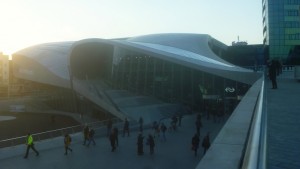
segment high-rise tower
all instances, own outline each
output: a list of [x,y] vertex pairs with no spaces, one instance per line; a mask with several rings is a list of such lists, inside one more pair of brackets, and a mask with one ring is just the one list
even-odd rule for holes
[[262,0],[263,30],[264,44],[269,46],[269,59],[277,59],[281,60],[284,64],[300,64],[300,0]]

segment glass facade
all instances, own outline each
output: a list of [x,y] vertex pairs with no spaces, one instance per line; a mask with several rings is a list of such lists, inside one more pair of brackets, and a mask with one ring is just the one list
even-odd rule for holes
[[184,105],[195,111],[203,111],[212,108],[218,107],[224,109],[224,112],[230,113],[237,104],[239,100],[239,96],[243,96],[251,85],[244,84],[207,73],[153,56],[124,49],[122,49],[123,52],[123,56],[118,63],[113,65],[112,84],[116,90],[126,90],[138,95],[144,95],[154,97],[164,102]]
[[263,8],[262,7],[263,19],[263,28],[264,44],[269,46],[269,59],[277,59],[281,61],[285,64],[299,64],[299,54],[298,56],[294,54],[296,49],[300,44],[300,14],[299,16],[300,10],[300,0],[262,0],[262,4]]

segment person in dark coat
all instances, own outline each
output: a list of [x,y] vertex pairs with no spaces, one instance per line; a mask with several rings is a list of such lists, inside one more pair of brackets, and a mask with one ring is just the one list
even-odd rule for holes
[[192,139],[192,150],[194,151],[194,155],[197,156],[197,152],[199,145],[200,140],[198,134],[195,134]]
[[147,141],[147,145],[149,145],[150,149],[150,154],[152,155],[154,152],[154,148],[155,144],[153,136],[150,134],[149,133]]
[[165,135],[167,128],[164,123],[161,123],[160,130],[162,134],[161,140],[164,141],[166,141],[166,136]]
[[195,123],[196,127],[197,135],[200,136],[200,128],[202,127],[202,123],[200,118],[199,120],[198,117]]
[[137,150],[138,155],[143,155],[144,154],[143,149],[143,142],[144,136],[143,138],[142,133],[139,133],[137,141],[138,152]]
[[110,137],[109,135],[110,143],[112,148],[111,152],[114,152],[116,148],[116,137],[114,132],[112,132],[114,131],[110,132]]
[[139,128],[140,132],[143,132],[143,118],[141,116],[139,119]]
[[128,137],[130,135],[129,132],[129,123],[127,118],[125,118],[124,126],[123,131],[123,138],[125,136],[125,132],[127,132]]
[[88,141],[89,135],[89,127],[87,126],[86,125],[83,132],[84,138],[83,146],[84,145],[86,144],[86,141]]
[[277,70],[276,61],[274,60],[272,60],[271,65],[269,67],[269,77],[272,83],[272,89],[277,89],[277,80],[276,82]]
[[114,133],[116,146],[119,146],[118,141],[118,128],[116,127],[114,127],[113,132]]
[[204,138],[202,144],[203,149],[204,147],[204,153],[203,153],[204,155],[210,146],[210,140],[209,133],[207,133],[207,134]]
[[179,113],[178,116],[178,126],[181,126],[182,117],[183,117],[182,113]]
[[111,136],[110,135],[111,130],[112,132],[112,128],[113,122],[112,124],[112,119],[110,118],[107,123],[107,137]]
[[92,141],[94,146],[95,145],[96,145],[94,138],[95,133],[94,129],[91,129],[89,132],[89,140],[87,146],[89,146]]

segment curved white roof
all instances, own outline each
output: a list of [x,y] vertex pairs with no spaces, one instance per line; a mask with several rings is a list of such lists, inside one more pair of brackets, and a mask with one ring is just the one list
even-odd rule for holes
[[68,80],[69,82],[68,57],[69,51],[71,47],[74,42],[57,42],[53,43],[47,43],[34,46],[21,50],[13,54],[13,64],[17,66],[18,70],[15,69],[14,74],[17,77],[48,84],[55,85],[63,87],[68,87],[69,85]]
[[208,35],[190,34],[154,34],[125,39],[106,40],[102,39],[89,39],[73,42],[62,42],[41,44],[21,50],[13,54],[13,62],[18,70],[14,71],[15,76],[26,79],[43,83],[55,85],[68,88],[70,86],[69,82],[70,78],[69,71],[70,59],[72,56],[72,52],[78,47],[83,44],[91,43],[108,44],[113,46],[151,55],[151,56],[156,57],[190,67],[226,78],[246,83],[251,84],[256,80],[259,75],[249,70],[231,64],[225,61],[216,55],[210,47],[216,47],[226,49],[226,45],[219,42]]

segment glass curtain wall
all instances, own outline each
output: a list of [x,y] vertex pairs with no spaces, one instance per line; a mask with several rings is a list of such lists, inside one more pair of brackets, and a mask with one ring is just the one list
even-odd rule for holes
[[299,18],[300,8],[300,0],[262,0],[263,12],[263,23],[264,27],[263,31],[264,35],[264,44],[269,46],[269,55],[270,59],[276,59],[282,61],[286,64],[295,64],[290,62],[295,59],[292,54],[295,49],[294,48],[298,45],[300,45],[300,22]]
[[[118,89],[127,90],[138,95],[145,95],[154,97],[168,103],[173,103],[187,106],[195,111],[203,111],[209,109],[209,107],[220,110],[231,109],[233,108],[227,108],[227,106],[234,107],[238,102],[238,95],[244,95],[250,86],[237,82],[228,80],[221,77],[210,74],[194,69],[151,56],[140,53],[138,53],[127,51],[126,54],[117,65],[114,65],[113,84]],[[229,98],[225,90],[229,86],[231,90]]]

